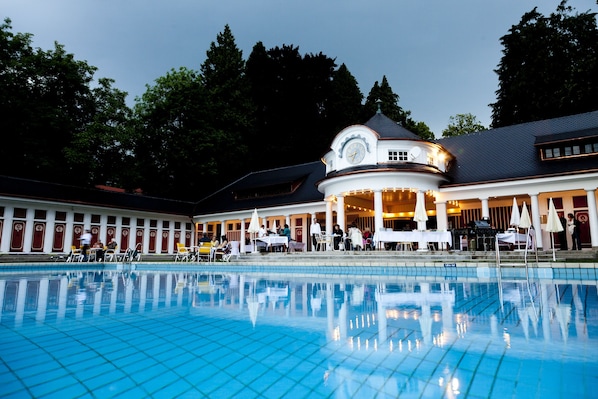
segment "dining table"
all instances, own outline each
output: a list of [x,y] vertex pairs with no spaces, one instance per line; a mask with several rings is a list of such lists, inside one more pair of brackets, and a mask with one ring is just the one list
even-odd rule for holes
[[374,235],[374,242],[377,247],[389,242],[393,243],[414,242],[437,243],[439,248],[447,248],[452,242],[452,233],[449,231],[431,231],[423,230],[401,231],[377,231]]
[[257,240],[266,243],[266,249],[271,250],[273,246],[279,246],[283,245],[288,248],[288,237],[286,236],[274,235],[270,235],[266,236],[257,238]]

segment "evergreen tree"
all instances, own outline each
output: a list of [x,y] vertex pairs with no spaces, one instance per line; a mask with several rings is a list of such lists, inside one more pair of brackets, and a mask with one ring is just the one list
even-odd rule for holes
[[598,103],[598,32],[595,13],[572,14],[573,8],[566,5],[567,1],[562,1],[555,12],[548,17],[538,13],[536,8],[525,14],[517,25],[512,26],[508,34],[502,37],[503,55],[496,71],[499,79],[499,86],[496,103],[492,104],[492,126],[497,127],[597,110]]
[[363,95],[360,90],[356,79],[349,71],[345,64],[341,64],[341,66],[334,72],[331,87],[331,95],[328,108],[328,116],[330,120],[331,130],[336,133],[348,126],[361,122]]

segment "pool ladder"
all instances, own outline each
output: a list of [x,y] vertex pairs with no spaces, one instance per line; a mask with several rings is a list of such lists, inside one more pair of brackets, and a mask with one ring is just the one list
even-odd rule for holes
[[[527,229],[526,236],[524,252],[524,261],[526,272],[526,277],[528,277],[528,254],[530,247],[534,250],[536,266],[539,262],[538,253],[536,242],[536,232],[533,225]],[[501,260],[498,242],[498,238],[496,238],[495,246],[497,267],[498,267],[500,273]]]

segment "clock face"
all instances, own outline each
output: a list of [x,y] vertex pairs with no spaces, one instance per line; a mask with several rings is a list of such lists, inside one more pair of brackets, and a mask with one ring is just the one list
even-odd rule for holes
[[355,142],[350,144],[347,148],[346,152],[346,156],[349,163],[354,164],[358,164],[364,159],[365,155],[365,149],[364,145],[358,142]]

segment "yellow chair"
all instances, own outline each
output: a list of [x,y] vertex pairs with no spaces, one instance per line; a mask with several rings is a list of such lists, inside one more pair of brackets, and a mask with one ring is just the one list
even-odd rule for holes
[[182,243],[177,243],[177,252],[175,256],[175,262],[180,261],[189,261],[191,256],[191,253],[187,247]]
[[66,262],[72,262],[79,261],[82,255],[81,250],[81,249],[73,245],[72,247],[71,245],[71,251],[66,260]]

